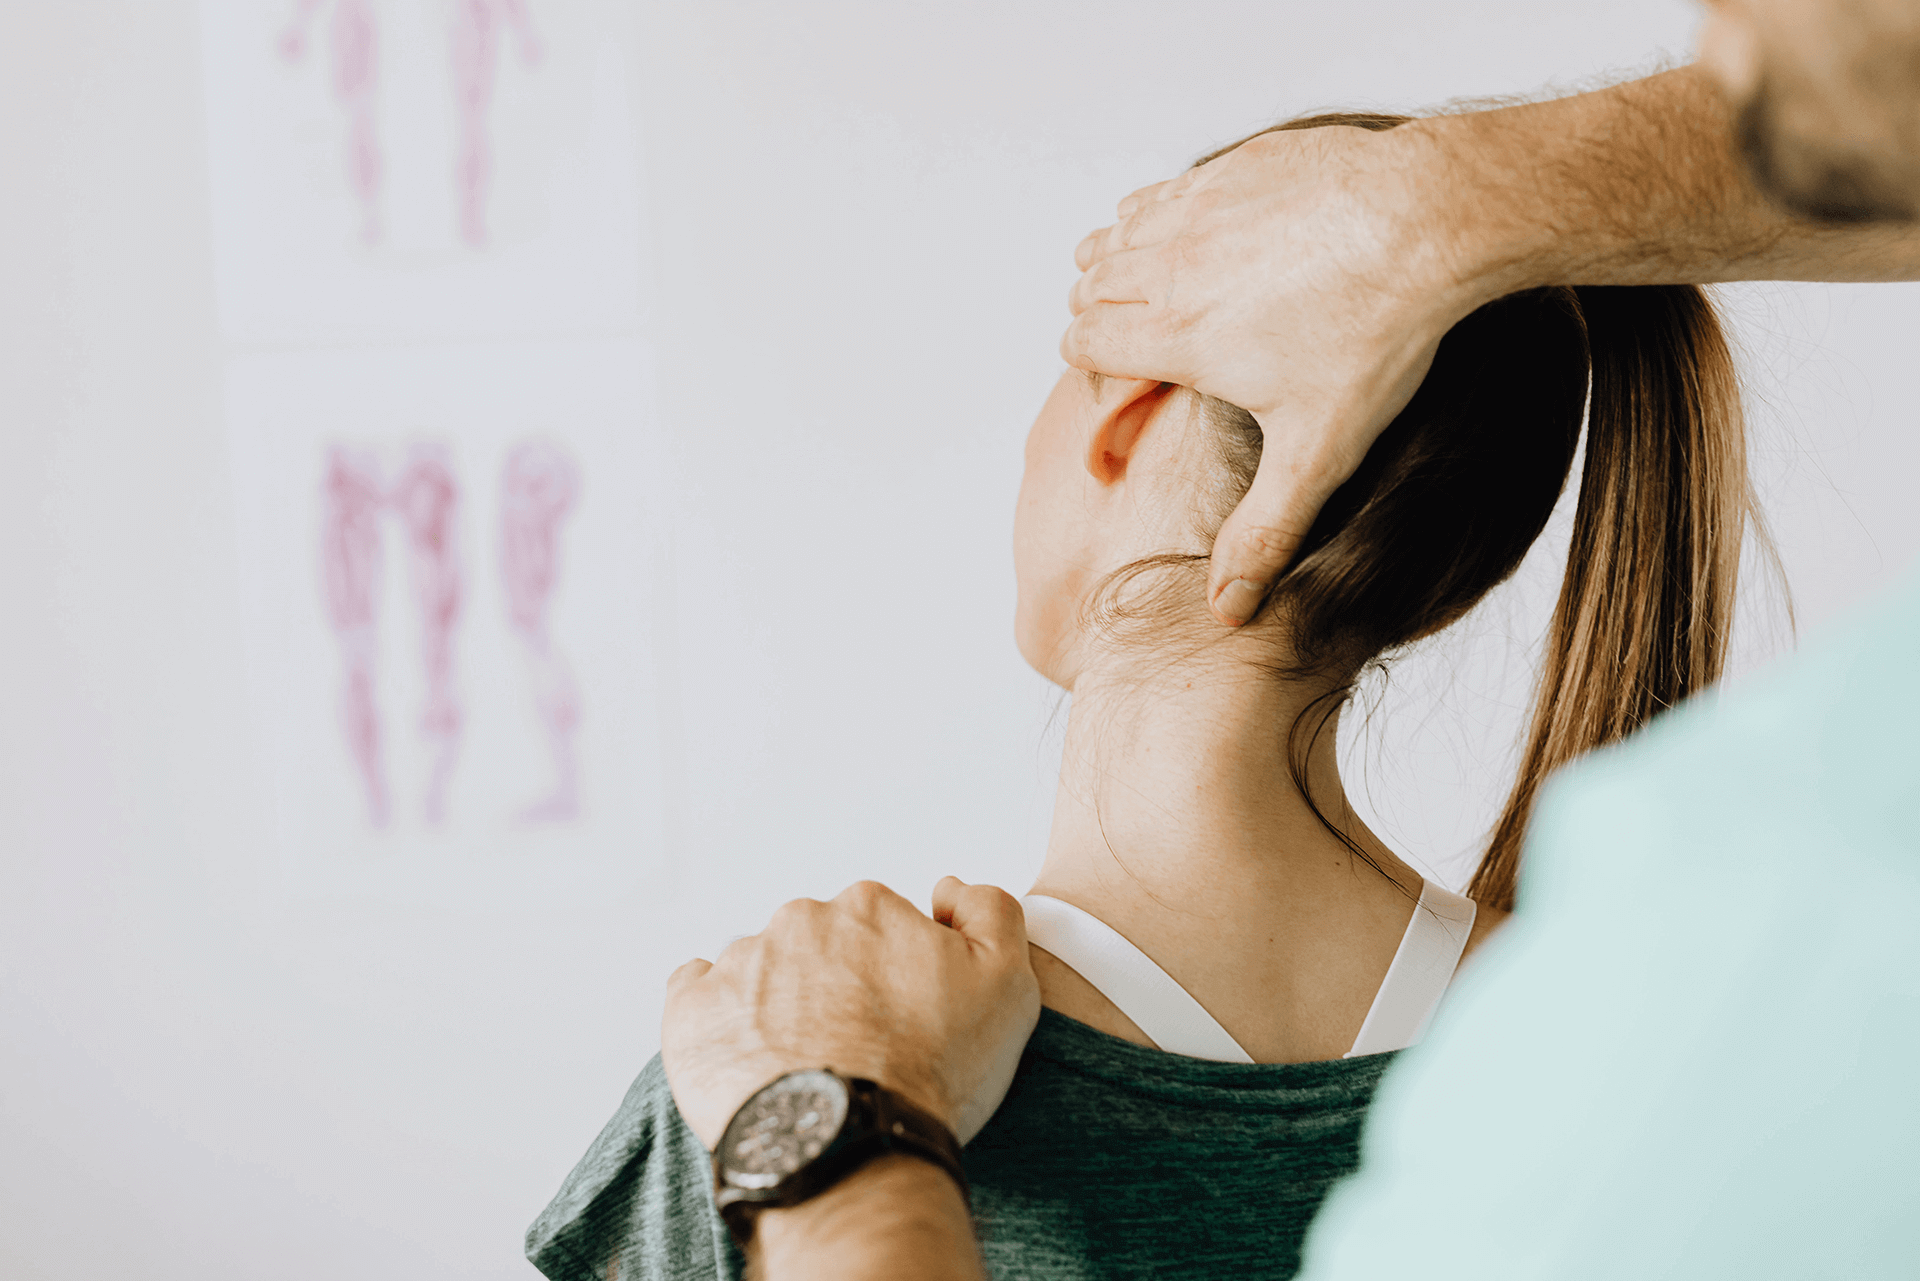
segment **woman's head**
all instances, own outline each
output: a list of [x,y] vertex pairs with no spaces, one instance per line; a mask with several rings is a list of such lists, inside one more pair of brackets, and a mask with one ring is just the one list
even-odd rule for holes
[[[1264,442],[1251,414],[1179,387],[1065,374],[1032,430],[1016,534],[1022,651],[1036,668],[1067,688],[1094,657],[1177,643],[1231,645],[1281,678],[1311,678],[1341,689],[1372,659],[1447,627],[1514,571],[1547,522],[1575,458],[1584,416],[1592,419],[1573,552],[1555,619],[1526,761],[1475,888],[1484,900],[1508,907],[1532,793],[1550,768],[1626,732],[1718,676],[1749,497],[1732,363],[1705,295],[1689,286],[1619,289],[1539,289],[1481,307],[1448,332],[1420,389],[1321,513],[1252,629],[1229,633],[1210,623],[1204,601],[1205,561],[1215,533],[1251,482]],[[1320,116],[1278,127],[1393,127],[1393,116]]]
[[[1586,354],[1579,314],[1570,292],[1545,291],[1514,296],[1477,311],[1448,334],[1420,390],[1321,514],[1258,622],[1285,669],[1345,679],[1376,655],[1445,628],[1515,569],[1551,513],[1576,452],[1586,393]],[[1247,412],[1182,388],[1066,372],[1030,432],[1016,538],[1021,579],[1020,640],[1030,662],[1064,687],[1122,614],[1158,625],[1127,630],[1128,638],[1183,632],[1210,636],[1203,598],[1191,589],[1216,532],[1250,485],[1264,446],[1260,429]]]
[[1068,690],[1095,655],[1110,650],[1113,639],[1102,627],[1094,602],[1105,586],[1128,566],[1172,549],[1190,547],[1209,532],[1196,525],[1196,513],[1206,506],[1194,487],[1225,476],[1210,438],[1193,417],[1199,398],[1187,389],[1165,384],[1106,378],[1070,370],[1061,377],[1030,430],[1015,525],[1015,560],[1019,591],[1015,633],[1023,655],[1037,671]]

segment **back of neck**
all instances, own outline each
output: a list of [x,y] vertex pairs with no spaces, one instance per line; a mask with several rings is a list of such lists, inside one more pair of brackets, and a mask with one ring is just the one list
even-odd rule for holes
[[[1151,673],[1091,670],[1076,680],[1047,859],[1033,889],[1089,910],[1145,951],[1210,1011],[1258,1061],[1287,1062],[1339,1057],[1350,1046],[1411,915],[1423,881],[1354,816],[1341,789],[1334,744],[1340,696],[1324,685],[1276,680],[1263,672],[1196,663],[1162,666]],[[1145,1039],[1073,974],[1044,956],[1037,958],[1047,1004],[1117,1035]],[[1308,802],[1287,756],[1290,738],[1300,746]]]

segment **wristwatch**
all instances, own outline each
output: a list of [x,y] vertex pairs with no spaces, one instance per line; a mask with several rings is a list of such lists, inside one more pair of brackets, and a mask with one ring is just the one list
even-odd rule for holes
[[714,1152],[715,1203],[724,1221],[742,1247],[750,1240],[759,1210],[796,1205],[824,1191],[873,1158],[892,1151],[923,1158],[950,1173],[966,1198],[968,1191],[957,1138],[943,1122],[895,1092],[866,1079],[848,1077],[827,1068],[791,1072],[769,1083],[746,1101],[730,1121]]

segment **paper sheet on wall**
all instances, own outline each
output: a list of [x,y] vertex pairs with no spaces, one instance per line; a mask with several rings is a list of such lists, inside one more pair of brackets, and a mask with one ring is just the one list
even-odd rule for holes
[[576,0],[202,0],[202,26],[218,292],[223,333],[233,342],[339,342],[605,331],[642,324],[640,177],[625,59],[616,34],[631,21],[619,5]]
[[384,865],[412,853],[470,861],[547,850],[635,859],[657,849],[662,798],[654,626],[661,613],[649,484],[651,372],[643,343],[609,342],[257,355],[230,362],[227,395],[254,706],[285,850],[299,863]]

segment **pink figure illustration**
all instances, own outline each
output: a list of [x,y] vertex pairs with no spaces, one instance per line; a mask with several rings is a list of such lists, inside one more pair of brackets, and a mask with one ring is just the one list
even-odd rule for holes
[[322,546],[324,584],[330,622],[339,641],[345,669],[341,705],[348,746],[361,776],[372,825],[383,828],[389,819],[390,801],[382,749],[382,733],[376,696],[377,618],[382,557],[381,517],[384,504],[378,462],[370,456],[337,448],[330,450],[324,486]]
[[561,526],[577,502],[580,474],[569,456],[549,444],[530,442],[515,446],[506,460],[502,484],[501,569],[511,626],[521,639],[531,667],[537,713],[547,734],[557,775],[550,795],[520,813],[522,822],[566,821],[578,815],[577,770],[574,741],[580,717],[579,690],[569,665],[550,639],[549,613],[561,568],[559,536]]
[[483,246],[487,239],[486,208],[492,169],[492,151],[486,128],[487,113],[492,101],[499,58],[500,30],[503,23],[514,28],[523,66],[538,63],[543,53],[522,0],[455,0],[451,37],[453,78],[459,129],[455,179],[463,238],[473,247]]
[[454,633],[460,619],[464,590],[464,572],[457,539],[459,488],[446,447],[439,445],[416,445],[407,466],[394,485],[388,501],[405,528],[409,550],[410,586],[419,611],[422,657],[428,692],[420,726],[425,736],[436,745],[423,811],[428,822],[436,825],[444,818],[446,793],[462,734],[463,711],[454,683]]
[[[377,32],[368,0],[335,0],[331,42],[334,93],[349,116],[348,173],[350,186],[362,209],[362,240],[370,245],[380,238],[379,199],[383,166],[375,122],[375,95],[377,87]],[[309,25],[329,0],[298,0],[297,8],[280,40],[281,55],[291,63],[304,58]]]

